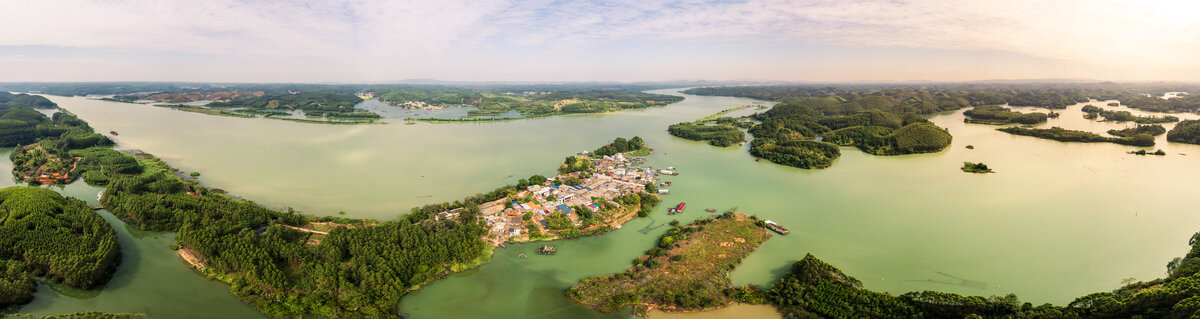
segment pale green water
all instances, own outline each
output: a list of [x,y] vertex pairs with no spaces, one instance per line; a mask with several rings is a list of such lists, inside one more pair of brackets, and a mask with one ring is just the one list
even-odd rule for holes
[[[663,108],[606,115],[571,116],[495,123],[334,126],[259,119],[224,118],[137,105],[58,97],[49,98],[88,121],[99,131],[117,130],[121,147],[140,149],[160,156],[181,169],[202,172],[206,184],[273,207],[291,206],[310,214],[328,215],[345,210],[349,216],[389,219],[413,206],[461,198],[535,173],[546,174],[565,156],[621,136],[641,135],[656,150],[650,164],[679,168],[665,206],[686,201],[690,211],[674,218],[691,219],[704,215],[703,208],[725,209],[733,206],[789,227],[793,234],[773,237],[743,263],[732,276],[735,283],[769,284],[805,253],[812,253],[862,280],[869,288],[897,293],[931,289],[983,295],[1016,293],[1025,301],[1063,304],[1086,293],[1117,288],[1122,278],[1150,279],[1162,275],[1167,261],[1186,252],[1188,237],[1200,228],[1191,181],[1200,179],[1200,146],[1160,143],[1168,157],[1125,155],[1136,148],[1111,144],[1073,144],[1008,135],[991,126],[962,123],[961,110],[931,118],[954,134],[954,145],[942,153],[878,158],[847,147],[830,170],[809,171],[755,161],[740,147],[723,149],[667,136],[665,126],[751,102],[747,99],[689,96],[685,101]],[[497,251],[493,263],[437,282],[403,299],[401,309],[418,317],[604,317],[598,313],[574,306],[561,292],[584,276],[621,271],[656,240],[663,228],[644,235],[636,230],[669,221],[661,209],[649,219],[640,219],[601,237],[559,242],[559,256],[531,255],[533,245],[515,245]],[[1048,124],[1099,132],[1126,125],[1083,120],[1076,105]],[[935,270],[988,284],[982,289],[912,280],[942,279]],[[958,171],[963,161],[984,162],[999,172],[982,176]],[[229,298],[227,290],[215,283],[216,289],[198,289],[185,298]],[[187,273],[162,240],[163,257]],[[161,304],[164,311],[193,311],[197,306]],[[37,301],[50,309],[66,300]]]
[[[255,318],[264,317],[261,313],[245,305],[230,294],[229,286],[219,282],[208,280],[192,271],[169,246],[174,242],[174,234],[141,231],[129,228],[121,221],[107,211],[101,210],[100,215],[109,222],[117,233],[122,252],[122,262],[111,280],[100,290],[83,290],[62,286],[40,284],[32,303],[20,307],[19,312],[23,314],[50,315],[89,311],[143,313],[154,318]],[[65,195],[85,200],[90,205],[99,205],[96,194],[104,189],[88,186],[81,181],[69,185],[49,187]],[[0,152],[0,170],[10,172],[13,164],[7,159],[13,148],[2,148]],[[17,185],[13,179],[0,176],[0,188]]]

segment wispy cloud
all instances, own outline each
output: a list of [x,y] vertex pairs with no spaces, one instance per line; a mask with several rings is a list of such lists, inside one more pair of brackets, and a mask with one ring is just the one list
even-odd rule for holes
[[[879,58],[888,58],[887,48],[956,51],[997,51],[1104,70],[1116,76],[1133,69],[1182,73],[1200,71],[1200,22],[1192,16],[1200,5],[1185,1],[961,1],[939,0],[901,1],[798,1],[776,0],[722,1],[555,1],[459,0],[413,1],[356,0],[324,1],[67,1],[8,2],[0,16],[0,49],[39,46],[79,52],[111,52],[113,61],[133,55],[189,55],[188,59],[201,64],[227,62],[249,72],[309,65],[314,70],[288,72],[304,81],[352,79],[342,74],[374,73],[371,78],[437,77],[441,74],[465,75],[484,66],[517,80],[533,76],[521,71],[553,60],[557,66],[584,65],[607,53],[620,62],[635,63],[685,44],[691,49],[714,51],[729,47],[773,50],[838,49],[848,47],[855,50],[879,49]],[[710,56],[708,64],[737,63],[737,52]],[[780,61],[802,69],[803,61]],[[692,64],[675,66],[681,69],[698,67]],[[742,78],[757,76],[750,70]]]

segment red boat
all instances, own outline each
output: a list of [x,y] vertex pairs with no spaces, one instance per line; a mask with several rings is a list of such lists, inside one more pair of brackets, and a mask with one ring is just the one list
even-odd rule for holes
[[682,213],[685,207],[686,203],[682,202],[675,207],[676,208],[669,209],[669,213],[673,214],[676,213]]

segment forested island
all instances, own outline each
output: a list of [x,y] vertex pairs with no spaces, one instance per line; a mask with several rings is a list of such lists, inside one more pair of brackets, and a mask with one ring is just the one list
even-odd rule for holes
[[1065,142],[1106,142],[1124,145],[1139,146],[1154,146],[1155,144],[1153,136],[1143,133],[1136,134],[1131,136],[1117,137],[1107,137],[1094,133],[1076,130],[1070,130],[1055,126],[1048,129],[1017,127],[1008,127],[996,129],[999,131],[1005,132],[1010,134],[1028,136]]
[[999,125],[1016,123],[1021,124],[1034,124],[1046,122],[1049,115],[1045,113],[1035,112],[1025,113],[1017,112],[1005,107],[992,105],[988,106],[979,106],[962,113],[967,117],[963,120],[968,123],[991,124]]
[[635,258],[633,267],[621,273],[595,276],[583,279],[567,291],[567,295],[576,301],[591,308],[606,312],[611,312],[634,304],[635,314],[643,314],[651,309],[660,309],[668,311],[693,311],[723,307],[746,293],[742,290],[734,288],[727,275],[747,256],[772,235],[763,227],[763,221],[745,215],[728,212],[716,217],[699,219],[686,226],[673,222],[673,228],[661,237],[656,247],[649,250],[644,257]]
[[962,171],[972,173],[993,173],[994,171],[985,164],[981,162],[979,163],[968,162],[964,162],[963,166],[961,168]]

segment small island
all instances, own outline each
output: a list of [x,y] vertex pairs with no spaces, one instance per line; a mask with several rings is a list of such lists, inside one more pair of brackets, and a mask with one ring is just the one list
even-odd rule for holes
[[594,309],[606,312],[612,312],[629,305],[635,305],[635,313],[642,314],[653,308],[668,311],[693,311],[713,309],[725,306],[737,298],[739,289],[734,288],[728,277],[729,272],[762,243],[771,237],[761,220],[740,214],[729,212],[717,217],[697,220],[690,225],[682,226],[676,225],[659,239],[658,246],[648,251],[646,255],[635,259],[632,267],[621,273],[596,276],[583,279],[567,291],[567,295],[577,302]]
[[965,162],[961,168],[962,172],[975,173],[994,173],[994,171],[985,164],[981,162],[979,163]]
[[1165,156],[1166,154],[1163,150],[1159,149],[1154,152],[1148,152],[1145,150],[1141,150],[1128,152],[1128,154],[1141,155],[1141,156],[1148,155]]

